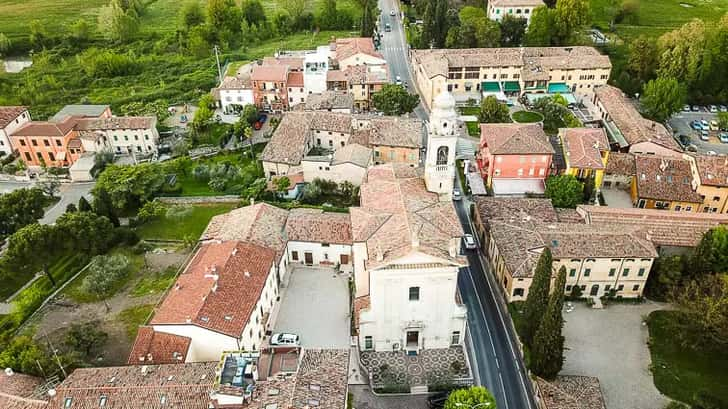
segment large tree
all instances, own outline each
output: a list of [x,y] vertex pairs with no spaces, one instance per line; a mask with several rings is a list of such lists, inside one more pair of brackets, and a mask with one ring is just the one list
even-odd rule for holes
[[44,208],[48,200],[41,190],[36,188],[30,189],[20,189],[0,195],[0,238],[3,238],[32,223],[43,217],[44,212]]
[[519,17],[515,17],[510,14],[506,14],[500,22],[501,42],[501,46],[506,47],[517,47],[521,45],[526,31],[527,21],[525,18]]
[[684,317],[680,322],[689,327],[689,331],[682,331],[689,335],[682,342],[691,345],[696,344],[713,348],[724,348],[728,343],[728,274],[723,273],[719,274],[710,274],[691,280],[675,291],[672,300]]
[[107,167],[99,177],[95,186],[92,191],[95,197],[94,210],[101,215],[107,216],[113,222],[109,214],[97,212],[96,201],[100,199],[100,195],[107,195],[116,216],[124,211],[134,210],[148,200],[152,199],[161,189],[166,179],[156,164],[146,163],[133,166],[123,165],[112,165]]
[[87,293],[99,300],[103,300],[109,312],[110,307],[106,300],[118,289],[120,281],[129,273],[130,267],[129,259],[122,255],[117,254],[115,255],[100,255],[95,257],[89,265],[87,274],[82,283],[82,289]]
[[444,405],[444,409],[454,409],[473,408],[480,407],[478,408],[496,409],[497,406],[495,398],[492,393],[482,386],[472,386],[468,388],[456,389],[450,393]]
[[186,2],[179,11],[178,16],[178,25],[181,30],[187,31],[196,26],[203,24],[205,21],[205,15],[203,10],[199,1],[193,0]]
[[259,27],[265,24],[266,20],[266,15],[263,6],[259,0],[247,0],[242,3],[242,15],[249,25],[254,25]]
[[114,227],[107,217],[98,215],[92,212],[86,211],[63,214],[56,222],[55,226],[65,243],[68,249],[85,254],[89,256],[102,253],[108,250],[114,239]]
[[699,73],[701,69],[706,43],[706,28],[704,23],[700,20],[696,19],[684,25],[678,29],[664,34],[658,39],[659,59],[659,67],[657,72],[658,76],[666,78],[674,78],[683,83],[689,86],[697,81]]
[[412,112],[416,108],[419,103],[419,95],[408,93],[402,86],[394,84],[385,84],[380,91],[374,93],[372,97],[372,102],[375,108],[387,115],[401,115]]
[[478,117],[480,123],[504,123],[511,122],[507,105],[499,102],[495,96],[490,95],[482,99],[479,112]]
[[522,341],[530,347],[547,306],[549,296],[552,271],[552,255],[549,248],[544,248],[539,258],[534,274],[523,309],[523,317],[521,331]]
[[583,195],[583,184],[577,180],[574,176],[570,175],[549,176],[546,181],[545,196],[551,199],[553,205],[558,208],[575,208],[577,205],[582,203]]
[[590,15],[589,0],[558,0],[556,6],[556,16],[555,20],[556,24],[556,31],[558,35],[558,44],[553,45],[567,45],[573,43],[584,27],[589,23]]
[[670,118],[673,114],[680,111],[686,99],[686,88],[674,78],[659,77],[648,82],[645,87],[643,96],[641,100],[642,109],[647,116],[659,122],[663,122]]
[[[459,11],[458,18],[460,23],[460,27],[452,27],[450,32],[451,38],[447,41],[458,47],[464,48],[491,47],[496,47],[500,45],[501,36],[500,27],[497,22],[488,19],[483,9],[478,7],[466,6]],[[457,33],[456,36],[451,34]]]
[[532,47],[543,46],[548,46],[552,45],[556,30],[556,14],[555,10],[543,6],[539,6],[533,10],[528,30],[527,30],[525,38],[525,44]]
[[696,247],[691,258],[690,268],[688,270],[691,276],[699,276],[711,273],[721,273],[728,272],[728,228],[721,226],[708,230],[703,236],[700,242]]
[[542,318],[538,329],[536,332],[530,351],[530,369],[536,374],[546,379],[553,379],[562,368],[564,360],[563,354],[564,348],[564,338],[562,334],[563,322],[563,318],[562,314],[564,294],[564,288],[566,281],[566,270],[563,265],[559,270],[554,284],[554,288],[549,298],[548,304]]
[[652,79],[657,68],[658,59],[656,42],[650,38],[645,36],[641,36],[633,40],[629,45],[627,68],[628,72],[644,83]]
[[62,241],[66,239],[58,236],[58,231],[54,226],[37,224],[32,224],[22,228],[13,234],[9,239],[9,244],[3,260],[8,268],[23,271],[35,273],[40,270],[46,275],[53,286],[56,287],[56,282],[50,271],[50,266],[57,258],[63,248]]

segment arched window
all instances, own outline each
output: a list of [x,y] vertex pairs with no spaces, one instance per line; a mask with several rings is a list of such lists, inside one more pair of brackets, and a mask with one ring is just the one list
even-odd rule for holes
[[446,165],[448,162],[448,154],[449,150],[447,146],[442,146],[438,148],[437,153],[437,159],[436,164],[439,165]]

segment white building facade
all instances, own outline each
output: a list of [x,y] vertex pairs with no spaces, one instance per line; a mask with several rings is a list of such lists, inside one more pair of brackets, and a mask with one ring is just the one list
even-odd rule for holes
[[449,195],[452,193],[455,173],[455,157],[458,134],[458,118],[455,108],[455,100],[449,92],[442,92],[434,100],[428,131],[429,135],[425,165],[425,180],[428,191]]
[[307,52],[304,56],[304,89],[306,94],[319,93],[324,93],[327,89],[326,79],[329,66],[330,51],[329,46],[320,46],[313,52]]
[[26,123],[32,120],[26,107],[0,107],[0,156],[8,155],[12,153],[14,149],[10,140],[9,135]]
[[546,6],[542,0],[493,0],[488,3],[487,14],[488,12],[488,18],[495,21],[500,21],[507,15],[517,18],[522,18],[526,20],[527,26],[530,22],[530,19],[534,9],[541,6]]

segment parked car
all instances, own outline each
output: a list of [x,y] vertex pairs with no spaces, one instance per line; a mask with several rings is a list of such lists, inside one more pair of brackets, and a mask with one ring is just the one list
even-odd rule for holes
[[460,189],[455,188],[452,193],[452,199],[456,201],[458,201],[462,199],[462,196],[460,191],[458,190]]
[[709,110],[712,113],[717,113],[718,111],[718,107],[715,105],[710,105]]
[[385,32],[391,32],[391,25],[388,23],[386,23],[385,28]]
[[700,111],[700,107],[696,105],[692,105],[691,108],[692,111],[694,112],[698,112]]
[[728,143],[728,133],[721,133],[719,136],[719,140],[723,143]]
[[710,123],[710,130],[718,131],[717,130],[719,129],[718,124],[719,123],[715,120],[711,120]]
[[695,130],[702,130],[702,125],[699,120],[695,120],[690,123],[691,128]]
[[722,112],[728,112],[728,107],[724,105],[719,105],[719,111]]
[[271,345],[282,346],[300,346],[300,338],[298,335],[290,333],[276,333],[272,335],[270,342]]
[[706,152],[708,154],[706,155],[712,156],[716,156],[717,154],[717,152],[711,150]]
[[472,234],[465,234],[463,237],[463,241],[466,249],[472,250],[477,248],[477,244]]
[[700,139],[703,141],[709,141],[709,132],[706,130],[702,130],[700,135]]
[[685,112],[690,112],[691,110],[691,109],[690,105],[686,105],[688,104],[684,105],[683,110]]
[[180,116],[180,123],[186,123],[188,119],[187,120],[187,116],[183,114],[183,115]]
[[397,75],[395,79],[395,84],[400,85],[402,85],[402,81],[401,76]]
[[265,114],[261,114],[258,119],[258,123],[259,121],[261,124],[265,123],[267,119],[267,115]]
[[430,409],[440,409],[444,407],[446,401],[449,396],[450,392],[439,392],[432,395],[427,398],[427,404]]

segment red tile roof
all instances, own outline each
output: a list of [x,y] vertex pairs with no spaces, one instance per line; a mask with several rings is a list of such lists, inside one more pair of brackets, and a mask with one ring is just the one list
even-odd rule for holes
[[304,83],[303,72],[298,71],[300,72],[288,72],[287,86],[290,87],[304,87]]
[[290,211],[286,226],[286,233],[289,241],[314,242],[340,244],[346,244],[350,245],[352,243],[351,222],[349,214],[341,213],[324,212],[318,209],[295,209]]
[[724,156],[709,156],[701,155],[695,157],[695,161],[700,178],[700,183],[703,185],[724,187],[728,186],[728,159]]
[[635,165],[637,185],[637,194],[639,198],[666,201],[676,201],[696,203],[702,203],[702,197],[692,189],[692,173],[690,164],[687,160],[647,155],[637,155],[635,159]]
[[162,332],[155,331],[153,327],[149,326],[142,326],[139,329],[129,357],[128,362],[131,365],[169,364],[185,362],[188,350],[191,342],[191,338]]
[[554,150],[540,125],[536,124],[480,124],[481,136],[481,149],[487,147],[491,154],[553,154]]
[[36,390],[42,383],[42,379],[32,376],[16,373],[9,376],[4,373],[0,373],[0,408],[5,409],[45,409],[47,405],[46,395],[39,395],[40,392]]
[[274,251],[253,244],[236,241],[203,244],[157,310],[151,322],[152,325],[171,324],[192,324],[234,337],[239,337],[246,325],[261,295],[275,258]]
[[335,43],[331,48],[335,50],[336,60],[340,61],[360,53],[383,59],[385,58],[380,53],[376,51],[372,38],[368,37],[357,37],[355,38],[350,38],[336,39]]
[[564,150],[567,156],[567,161],[571,167],[585,169],[604,169],[605,167],[601,155],[602,151],[609,151],[609,146],[607,136],[603,128],[565,128],[559,130],[564,141]]
[[14,120],[23,113],[27,111],[27,107],[23,106],[0,106],[0,129],[5,128],[10,122]]
[[287,78],[287,74],[289,70],[289,67],[285,65],[256,65],[252,68],[251,77],[252,81],[266,81],[285,82]]
[[56,137],[64,137],[73,130],[78,120],[78,119],[72,117],[68,117],[61,122],[56,122],[34,121],[28,122],[12,133],[12,136],[34,136],[39,137],[43,136]]

